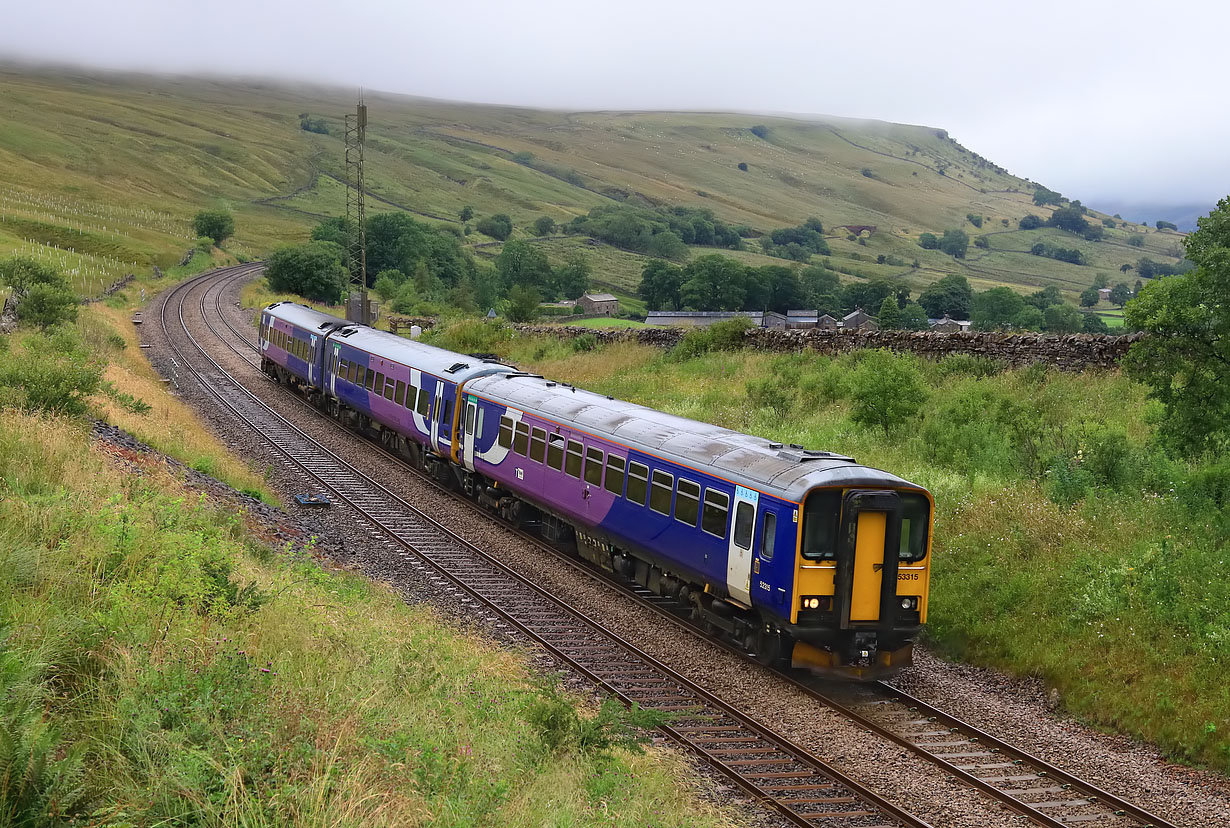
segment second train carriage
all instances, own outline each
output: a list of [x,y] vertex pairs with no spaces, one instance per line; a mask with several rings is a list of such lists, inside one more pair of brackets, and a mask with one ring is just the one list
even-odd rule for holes
[[261,313],[262,351],[265,368],[350,424],[373,433],[516,523],[535,522],[550,539],[575,541],[579,554],[594,563],[629,575],[654,592],[680,597],[706,626],[744,644],[767,662],[783,661],[851,677],[883,675],[910,663],[912,642],[926,620],[932,500],[923,488],[840,455],[787,446],[556,383],[495,362],[459,354],[344,321],[292,303],[276,303]]

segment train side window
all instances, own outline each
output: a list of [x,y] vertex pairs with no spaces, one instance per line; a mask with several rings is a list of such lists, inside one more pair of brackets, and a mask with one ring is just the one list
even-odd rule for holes
[[530,446],[530,459],[538,463],[542,463],[544,459],[546,440],[546,435],[545,430],[538,428],[533,428]]
[[385,378],[384,392],[383,396],[389,400],[394,400],[395,386],[394,381],[390,376]]
[[367,389],[379,395],[383,389],[384,377],[382,372],[372,372],[369,368]]
[[702,515],[701,527],[703,531],[720,538],[725,538],[729,511],[729,494],[712,489],[706,489],[704,497],[704,505]]
[[675,515],[676,519],[690,526],[695,527],[699,516],[701,486],[695,482],[680,478],[677,483],[675,502]]
[[501,417],[498,438],[498,445],[506,449],[511,449],[513,444],[513,423],[511,419],[507,417]]
[[664,515],[670,514],[674,478],[671,474],[658,470],[654,470],[652,476],[652,485],[650,495],[650,509]]
[[424,417],[428,416],[430,404],[430,394],[426,387],[418,389],[417,409],[417,413]]
[[481,406],[477,406],[477,411],[476,428],[475,432],[476,438],[481,438],[484,430],[485,416],[485,411]]
[[632,461],[628,466],[627,499],[643,507],[646,503],[649,475],[649,470],[646,465]]
[[512,446],[515,453],[521,456],[527,456],[529,443],[529,426],[522,422],[517,422],[515,426]]
[[448,437],[452,436],[453,426],[453,401],[450,399],[444,402],[443,413],[441,418],[440,431],[441,435]]
[[625,475],[625,459],[617,456],[608,454],[607,459],[605,483],[605,489],[617,495],[622,495]]
[[762,538],[760,556],[764,561],[772,561],[775,547],[776,521],[776,514],[767,510],[764,514],[762,530]]
[[399,407],[404,407],[405,399],[406,385],[404,381],[398,380],[396,381],[395,402]]
[[604,454],[602,450],[592,447],[587,447],[584,476],[586,482],[595,486],[600,486],[602,482],[602,471]]
[[354,382],[357,386],[364,387],[366,376],[367,371],[365,366],[359,365],[357,368],[357,372]]
[[582,471],[582,444],[577,441],[569,440],[567,443],[567,455],[565,465],[565,472],[570,476],[580,479]]
[[557,470],[562,470],[565,440],[561,435],[553,434],[548,435],[547,460],[547,465]]
[[755,508],[749,503],[741,500],[737,505],[734,524],[734,541],[737,546],[745,550],[750,549],[752,541],[754,516]]
[[476,426],[476,410],[477,406],[473,403],[469,403],[467,407],[465,427],[465,433],[473,435],[477,435]]

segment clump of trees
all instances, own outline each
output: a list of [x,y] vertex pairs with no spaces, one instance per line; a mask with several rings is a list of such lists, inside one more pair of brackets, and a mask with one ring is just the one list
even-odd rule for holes
[[206,210],[197,213],[193,221],[193,229],[197,236],[211,238],[216,245],[221,245],[223,241],[234,234],[235,228],[233,217],[229,211],[221,210]]
[[301,130],[318,134],[329,134],[328,126],[323,118],[312,119],[309,113],[300,113],[300,126]]
[[682,259],[687,257],[687,245],[718,247],[737,250],[744,248],[740,229],[725,223],[706,208],[679,207],[661,208],[640,207],[628,204],[595,207],[585,216],[579,216],[564,226],[566,232],[593,236],[617,247],[667,259]]
[[918,303],[930,318],[941,318],[947,315],[950,319],[964,320],[969,319],[973,302],[973,291],[965,277],[958,274],[951,274],[929,285],[919,296]]
[[505,214],[496,214],[481,219],[475,224],[477,231],[500,241],[506,240],[511,236],[513,225],[511,218]]
[[1035,191],[1033,195],[1033,203],[1038,206],[1054,205],[1057,206],[1061,204],[1063,199],[1060,193],[1048,189],[1040,186]]
[[1036,256],[1044,257],[1079,265],[1085,265],[1085,258],[1080,250],[1073,248],[1065,248],[1040,241],[1031,246],[1030,253]]
[[1047,226],[1057,227],[1066,231],[1082,235],[1090,229],[1090,224],[1085,218],[1085,208],[1077,201],[1073,201],[1069,205],[1056,209],[1047,221]]
[[775,229],[760,240],[763,251],[770,256],[804,262],[809,261],[812,255],[830,255],[831,250],[823,235],[823,224],[818,218],[810,217],[797,227]]
[[1045,221],[1040,217],[1034,214],[1028,214],[1020,219],[1018,225],[1020,230],[1030,230],[1039,228],[1045,226]]
[[1162,230],[1166,229],[1174,231],[1178,231],[1178,228],[1176,224],[1165,220],[1157,220],[1155,224],[1158,230]]
[[1230,320],[1230,198],[1224,198],[1210,214],[1198,220],[1198,229],[1186,239],[1186,256],[1196,267],[1191,271],[1149,283],[1124,311],[1127,326],[1150,333],[1134,345],[1123,363],[1129,374],[1150,386],[1150,394],[1165,406],[1159,435],[1167,446],[1181,454],[1224,453],[1230,446]]
[[1076,333],[1086,329],[1086,316],[1075,307],[1065,303],[1058,288],[1054,286],[1048,286],[1028,296],[1023,296],[1007,287],[993,288],[974,295],[971,319],[974,328],[981,330],[1024,330],[1063,334]]
[[343,264],[343,249],[335,243],[326,241],[312,241],[307,244],[281,247],[272,253],[266,263],[265,274],[270,286],[274,291],[295,293],[311,300],[331,304],[339,304],[348,281],[347,271]]
[[919,246],[925,249],[938,249],[945,253],[959,259],[965,258],[969,245],[969,235],[959,229],[947,229],[941,238],[927,231],[919,235]]
[[981,228],[983,225],[983,216],[978,214],[967,214],[967,221],[977,228]]

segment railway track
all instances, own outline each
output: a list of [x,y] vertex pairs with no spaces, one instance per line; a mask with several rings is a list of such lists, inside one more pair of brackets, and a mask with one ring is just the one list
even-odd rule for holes
[[[193,377],[225,409],[266,440],[285,465],[305,475],[358,513],[357,526],[413,565],[423,569],[435,586],[465,599],[490,618],[511,626],[622,702],[669,716],[658,730],[720,772],[791,825],[820,828],[928,828],[927,824],[713,695],[627,641],[581,615],[382,486],[307,435],[252,394],[214,359],[189,329],[183,310],[195,290],[205,326],[231,348],[237,347],[210,321],[206,302],[212,290],[216,309],[223,284],[250,275],[252,269],[236,268],[206,274],[173,289],[162,305],[160,324],[180,368]],[[249,346],[253,344],[232,327],[232,333]]]
[[[1083,828],[1173,828],[1177,826],[1042,759],[997,738],[884,682],[852,686],[828,686],[784,672],[778,676],[859,726],[902,747],[1037,824],[1053,828],[1076,826]],[[572,568],[640,598],[662,616],[749,660],[750,656],[738,647],[711,639],[689,619],[686,607],[576,559],[541,539],[505,524],[506,528],[553,555]],[[228,348],[256,367],[256,343],[221,312],[221,284],[214,292],[214,312],[230,331],[229,337],[219,335]],[[378,443],[370,441],[371,445],[453,498],[465,499],[424,475]],[[326,421],[351,434],[327,416]],[[200,309],[206,315],[205,294]]]

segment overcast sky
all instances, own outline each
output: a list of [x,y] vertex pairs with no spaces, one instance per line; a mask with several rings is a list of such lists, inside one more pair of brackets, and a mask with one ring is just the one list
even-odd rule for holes
[[832,2],[673,0],[447,2],[415,0],[217,0],[189,3],[178,0],[56,0],[7,4],[0,22],[0,55],[141,70],[270,75],[461,100],[576,109],[693,109],[832,114],[937,126],[990,160],[1088,203],[1209,204],[1230,193],[1230,116],[1225,85],[1230,4],[1214,0],[965,2],[961,0]]

